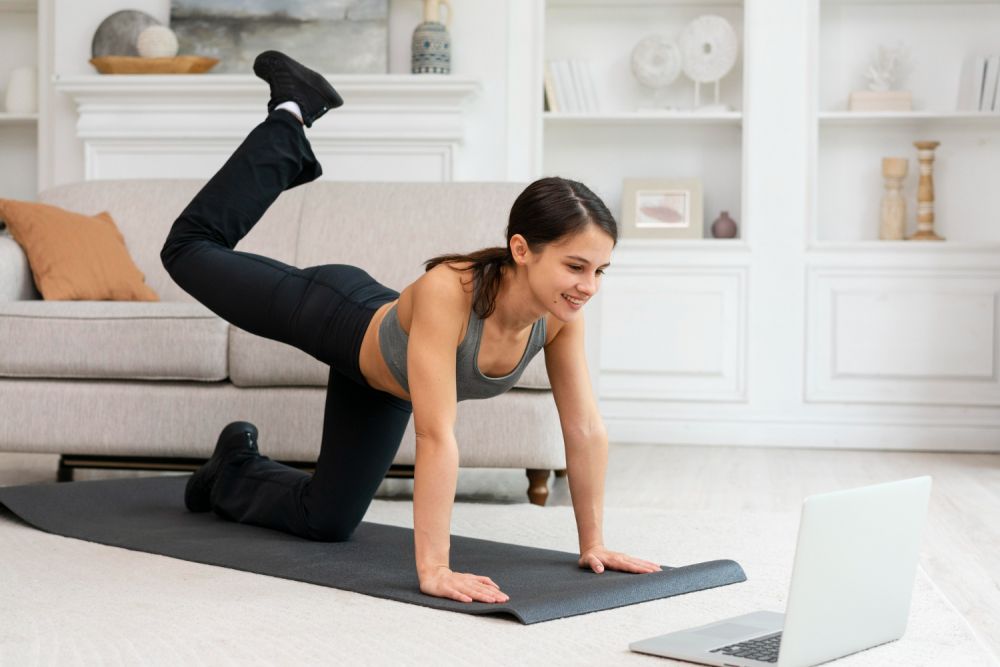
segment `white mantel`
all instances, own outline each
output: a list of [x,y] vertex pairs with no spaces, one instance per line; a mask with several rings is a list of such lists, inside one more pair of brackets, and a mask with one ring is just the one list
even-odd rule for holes
[[[84,145],[86,178],[210,177],[253,126],[264,119],[268,92],[265,82],[248,75],[83,75],[55,79],[56,92],[71,96],[78,109],[77,135]],[[324,177],[340,180],[452,181],[466,130],[465,107],[482,88],[477,80],[444,75],[339,75],[335,83],[346,104],[331,112],[306,132],[324,169]]]

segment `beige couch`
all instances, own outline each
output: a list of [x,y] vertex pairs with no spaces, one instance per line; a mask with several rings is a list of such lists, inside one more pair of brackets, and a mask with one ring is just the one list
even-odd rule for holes
[[[210,454],[219,430],[231,420],[250,420],[259,427],[261,453],[308,469],[318,456],[328,367],[297,349],[247,333],[215,316],[174,284],[160,263],[159,253],[171,223],[202,185],[202,181],[178,180],[94,181],[55,187],[40,194],[40,201],[88,214],[109,210],[125,237],[129,252],[162,302],[63,302],[39,300],[22,250],[5,231],[0,237],[0,451],[61,453],[61,479],[71,478],[73,467],[123,467],[191,469]],[[502,244],[508,209],[524,185],[509,183],[345,183],[317,182],[285,192],[236,249],[265,255],[302,267],[328,263],[352,263],[365,269],[380,282],[399,290],[422,273],[422,261],[437,254]],[[456,431],[462,467],[526,469],[531,501],[544,505],[550,471],[565,469],[565,458],[557,415],[541,354],[536,357],[514,390],[493,399],[460,402]],[[394,463],[394,476],[411,476],[415,454],[412,420]]]

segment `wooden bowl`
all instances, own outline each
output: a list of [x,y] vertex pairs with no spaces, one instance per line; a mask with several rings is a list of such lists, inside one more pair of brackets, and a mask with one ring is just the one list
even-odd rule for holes
[[90,63],[102,74],[191,74],[207,72],[219,62],[217,58],[189,55],[172,57],[150,58],[127,56],[103,56],[90,59]]

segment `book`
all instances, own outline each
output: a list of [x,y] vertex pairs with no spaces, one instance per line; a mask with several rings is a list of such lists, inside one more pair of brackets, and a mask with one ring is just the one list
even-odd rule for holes
[[985,56],[979,54],[970,54],[964,59],[960,76],[960,81],[956,105],[956,111],[979,111],[981,103],[986,62]]
[[559,60],[555,62],[557,79],[559,87],[565,92],[564,98],[566,103],[563,108],[565,112],[573,113],[577,113],[582,110],[574,77],[570,61],[566,60]]
[[998,73],[1000,73],[1000,55],[989,55],[986,60],[986,65],[984,79],[982,96],[979,107],[979,111],[994,111],[994,99],[996,95],[998,79]]
[[595,113],[599,112],[599,108],[591,61],[576,61],[577,69],[583,93],[583,109],[589,113]]
[[552,72],[551,62],[546,62],[544,67],[543,80],[544,104],[544,109],[553,112],[557,112],[561,111],[556,94],[554,78]]

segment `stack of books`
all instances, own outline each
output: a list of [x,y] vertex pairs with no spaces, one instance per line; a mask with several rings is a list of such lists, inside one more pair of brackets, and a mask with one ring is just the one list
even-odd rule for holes
[[544,76],[545,110],[553,112],[574,113],[598,113],[600,109],[591,63],[587,61],[569,59],[571,60],[551,60],[546,62]]

